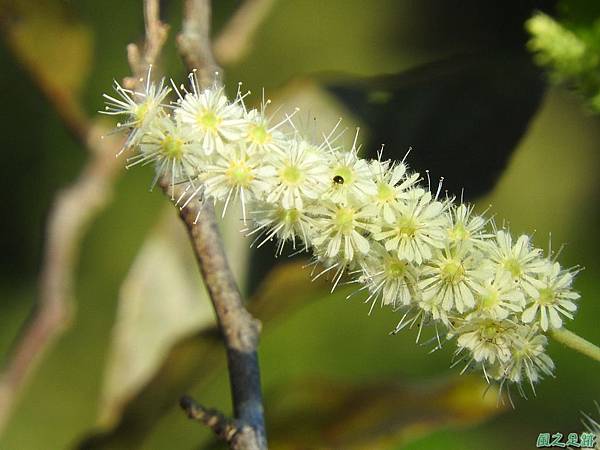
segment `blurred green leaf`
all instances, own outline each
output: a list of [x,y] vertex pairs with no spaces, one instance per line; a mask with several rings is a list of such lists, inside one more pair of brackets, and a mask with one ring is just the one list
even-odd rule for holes
[[12,2],[3,1],[0,6],[0,12],[7,39],[13,51],[46,91],[53,95],[66,95],[79,92],[91,68],[93,45],[93,36],[90,29],[75,17],[67,2],[51,1],[17,0]]
[[[217,375],[225,375],[224,350],[213,320],[206,320],[213,315],[210,303],[203,288],[194,279],[197,268],[184,231],[175,214],[171,214],[147,240],[136,260],[123,286],[109,363],[100,416],[102,428],[114,428],[88,436],[79,445],[79,449],[131,449],[140,444],[165,412],[177,406],[179,396],[193,386],[197,388],[209,382]],[[326,288],[326,281],[311,282],[308,271],[299,263],[290,263],[279,266],[270,273],[249,305],[249,309],[266,324],[288,317],[296,309],[324,295]]]
[[267,275],[259,287],[257,292],[248,305],[248,310],[265,324],[284,318],[298,308],[305,306],[327,294],[329,283],[322,277],[312,283],[309,269],[304,267],[304,261],[297,261],[278,265]]
[[537,63],[546,68],[552,81],[565,84],[577,92],[587,105],[591,111],[598,112],[600,108],[600,8],[597,2],[591,2],[576,0],[561,0],[559,4],[559,17],[556,19],[547,14],[537,13],[527,20],[525,25],[530,34],[528,45]]
[[173,345],[183,338],[214,324],[214,317],[209,299],[199,277],[195,260],[184,227],[170,206],[152,234],[147,238],[135,260],[121,288],[119,305],[112,337],[112,346],[109,354],[99,416],[100,423],[104,426],[112,424],[118,417],[123,407],[143,385],[149,381]]
[[193,385],[204,386],[217,374],[224,369],[224,353],[218,332],[214,329],[206,329],[194,335],[183,339],[173,346],[163,360],[160,367],[146,384],[142,386],[133,398],[126,404],[114,428],[90,433],[75,448],[83,450],[128,450],[139,448],[147,437],[155,428],[160,419],[168,412],[177,409],[179,397]]
[[268,415],[270,447],[281,450],[331,448],[376,450],[389,448],[433,432],[443,427],[472,425],[499,413],[506,409],[498,400],[497,392],[478,377],[464,377],[439,380],[434,383],[410,385],[395,381],[359,384],[330,380],[306,380],[287,384],[278,391],[271,392],[268,398]]

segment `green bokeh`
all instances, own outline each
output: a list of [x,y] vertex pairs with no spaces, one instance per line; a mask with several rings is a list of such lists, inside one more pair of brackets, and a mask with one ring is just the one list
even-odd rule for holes
[[[76,277],[77,316],[72,326],[45,357],[21,399],[0,443],[0,448],[10,450],[70,449],[95,427],[101,387],[120,286],[148,231],[153,227],[166,200],[158,193],[148,194],[149,169],[130,171],[116,183],[114,199],[91,226],[83,242]],[[550,230],[554,247],[567,242],[560,261],[586,267],[575,283],[582,296],[580,311],[569,328],[595,342],[600,342],[600,265],[599,260],[600,184],[598,180],[600,129],[598,119],[588,115],[574,97],[558,89],[550,91],[494,192],[479,202],[483,210],[490,202],[497,221],[508,220],[514,232],[535,232],[535,243],[545,247]],[[250,89],[275,90],[291,79],[313,73],[338,71],[364,75],[396,72],[436,56],[434,45],[419,46],[415,32],[427,33],[409,2],[382,1],[367,9],[361,0],[298,1],[280,0],[258,34],[251,52],[243,61],[227,69],[227,80],[243,80]],[[0,351],[4,357],[34,302],[43,240],[43,224],[57,190],[74,179],[85,158],[82,150],[73,141],[7,50],[1,49],[0,85],[6,102],[0,135],[6,138],[0,161],[5,170],[3,192],[11,194],[3,206],[3,220],[23,243],[19,254],[7,254],[0,283]],[[427,349],[414,345],[414,331],[393,337],[388,334],[400,317],[378,309],[367,318],[368,307],[357,298],[347,300],[340,294],[315,301],[265,331],[261,347],[261,361],[266,394],[290,380],[308,375],[355,381],[396,378],[416,382],[457,372],[449,367],[451,348],[429,355]],[[539,384],[536,397],[517,401],[517,408],[480,425],[462,429],[444,429],[402,447],[406,449],[532,449],[538,432],[581,431],[580,412],[593,410],[593,400],[600,399],[598,364],[552,343],[550,352],[557,365],[556,377]],[[109,89],[112,79],[126,75],[125,44],[140,37],[142,29],[141,2],[83,1],[67,2],[74,16],[89,26],[94,38],[94,62],[82,94],[84,108],[91,114],[101,107],[101,93]],[[173,406],[147,435],[143,449],[191,449],[210,436],[203,428],[187,421],[173,399]],[[229,410],[227,379],[224,372],[208,385],[191,392],[204,403]],[[184,73],[170,38],[164,60],[165,71],[175,74]],[[224,2],[215,13],[217,23],[223,23],[235,2]],[[180,15],[175,2],[166,13],[175,28]]]

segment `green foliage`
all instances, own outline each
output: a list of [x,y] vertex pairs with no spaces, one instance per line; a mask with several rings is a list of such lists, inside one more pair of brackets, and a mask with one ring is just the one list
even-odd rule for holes
[[541,65],[549,68],[551,80],[557,83],[564,83],[574,88],[585,100],[593,110],[600,111],[600,18],[586,23],[581,23],[566,19],[555,19],[544,13],[537,13],[526,22],[526,27],[531,36],[528,46],[535,55],[535,60]]
[[[489,394],[482,402],[478,390],[462,390],[464,403],[439,403],[436,388],[442,389],[448,369],[448,349],[428,356],[426,348],[414,347],[415,333],[387,336],[399,318],[375,312],[370,318],[358,295],[345,301],[348,290],[331,295],[323,284],[311,283],[304,261],[272,271],[249,304],[264,325],[260,353],[270,430],[281,446],[288,445],[284,421],[311,405],[311,430],[327,430],[327,421],[336,422],[336,403],[325,399],[357,401],[356,394],[378,385],[379,391],[368,408],[349,411],[362,426],[376,425],[369,417],[389,416],[398,434],[384,443],[376,428],[360,428],[372,438],[363,448],[438,450],[475,449],[531,449],[540,430],[580,430],[578,410],[591,410],[600,390],[597,364],[556,345],[550,350],[556,360],[558,378],[541,384],[537,398],[518,402],[517,409],[492,419]],[[104,433],[85,449],[189,450],[208,447],[214,439],[202,426],[188,421],[177,407],[177,396],[188,391],[204,403],[228,411],[230,400],[223,350],[213,329],[200,329],[174,344],[165,356],[161,347],[139,349],[137,358],[154,358],[147,373],[111,391],[107,376],[123,343],[115,324],[126,305],[119,305],[133,266],[148,254],[148,241],[157,238],[152,229],[168,204],[159,193],[147,194],[149,172],[131,171],[117,183],[114,199],[85,236],[76,275],[77,315],[70,329],[47,354],[22,395],[7,430],[0,437],[1,450],[75,449],[88,437]],[[600,276],[598,261],[600,216],[597,173],[600,138],[596,122],[584,116],[571,98],[553,92],[545,101],[491,197],[480,204],[493,203],[499,221],[509,218],[514,232],[530,232],[537,225],[536,244],[543,245],[551,228],[556,243],[570,242],[561,258],[587,266],[576,285],[582,295],[581,309],[572,329],[593,341],[599,342]],[[260,31],[248,59],[225,69],[230,86],[244,80],[255,93],[263,86],[272,96],[284,95],[283,83],[303,72],[344,71],[367,75],[400,71],[429,57],[423,43],[444,52],[444,42],[431,38],[436,25],[418,19],[407,6],[418,2],[387,0],[367,9],[363,0],[307,0],[300,2],[279,2]],[[11,50],[0,52],[0,82],[7,106],[1,134],[10,138],[1,158],[8,200],[2,204],[3,223],[12,225],[3,235],[15,244],[3,252],[12,271],[22,252],[43,249],[43,219],[60,187],[73,179],[85,156],[39,93],[38,84]],[[85,109],[91,114],[101,106],[100,94],[112,81],[126,75],[125,44],[142,38],[141,1],[93,0],[30,2],[29,14],[44,13],[34,21],[59,22],[35,26],[37,39],[29,35],[26,48],[53,87],[82,93]],[[5,359],[36,297],[37,266],[17,279],[12,272],[2,274],[0,289],[0,348]],[[307,97],[307,83],[286,84],[294,105],[299,104],[309,127],[317,102],[334,103],[331,97],[314,88],[307,103],[296,100]],[[171,38],[163,61],[166,73],[182,71]],[[222,23],[237,2],[213,2]],[[173,6],[164,15],[177,31],[179,2],[162,2]],[[247,260],[230,251],[231,262],[248,270]],[[325,126],[348,114],[332,109]],[[146,302],[163,308],[153,298],[132,297],[129,302]],[[438,119],[445,124],[456,113],[439,111]],[[352,440],[352,429],[336,429],[339,436]],[[248,241],[230,239],[229,245],[247,248]],[[143,339],[143,329],[130,329],[130,337]],[[468,166],[472,161],[450,152],[451,157]],[[312,436],[295,436],[298,448]],[[180,276],[172,265],[163,277]],[[30,15],[22,13],[20,24],[28,27]],[[406,401],[421,397],[420,410]],[[443,377],[435,387],[422,380]],[[110,410],[103,409],[107,398],[115,400]],[[455,417],[456,411],[471,412],[472,416]],[[161,246],[156,267],[165,261]],[[483,153],[488,151],[485,142],[476,142]],[[302,383],[319,378],[311,389]],[[412,151],[425,154],[430,150],[423,146]],[[239,237],[239,222],[231,227]],[[70,12],[58,14],[60,4]],[[394,402],[384,403],[388,391]],[[420,99],[423,110],[432,108]],[[165,253],[171,258],[178,248]]]

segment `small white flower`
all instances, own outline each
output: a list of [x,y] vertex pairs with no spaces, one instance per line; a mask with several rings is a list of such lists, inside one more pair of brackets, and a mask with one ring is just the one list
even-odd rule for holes
[[275,171],[272,166],[267,165],[260,159],[248,154],[245,144],[239,143],[231,146],[230,152],[218,154],[213,164],[207,166],[200,178],[205,187],[205,196],[212,196],[217,201],[225,201],[223,215],[224,215],[230,201],[239,198],[241,202],[244,223],[246,220],[246,202],[253,200],[260,199],[263,193],[270,187],[265,180],[274,175]]
[[530,299],[531,303],[521,316],[524,323],[530,323],[538,319],[542,330],[547,331],[550,327],[555,328],[562,328],[562,320],[561,315],[573,320],[573,314],[577,309],[577,305],[573,302],[581,296],[579,294],[571,290],[571,286],[574,274],[568,270],[561,270],[559,263],[555,262],[551,266],[547,266],[547,270],[540,275],[540,279],[535,281],[536,294]]
[[[315,267],[311,273],[312,281],[316,280],[324,275],[331,276],[332,284],[331,292],[333,292],[339,283],[344,274],[351,270],[356,268],[356,262],[343,259],[339,257],[330,258],[315,249],[311,264]],[[314,274],[317,267],[323,267],[323,269],[315,275]]]
[[414,261],[418,264],[431,259],[434,250],[444,247],[446,240],[446,232],[447,220],[444,214],[448,204],[432,200],[431,192],[425,192],[421,189],[411,189],[407,194],[407,198],[405,202],[398,204],[395,220],[391,223],[385,222],[380,232],[374,234],[374,239],[383,242],[387,251],[396,251],[399,259],[405,259],[410,262]]
[[477,305],[477,309],[478,313],[485,317],[499,320],[507,318],[510,314],[523,311],[525,303],[525,298],[519,286],[515,284],[510,275],[505,272],[497,272],[493,277],[489,278],[481,284],[474,285],[476,293]]
[[162,79],[158,85],[151,82],[150,78],[151,74],[151,69],[149,69],[146,80],[144,92],[139,92],[124,88],[115,80],[113,86],[118,98],[103,93],[103,97],[107,100],[105,110],[100,112],[108,115],[125,116],[124,122],[117,123],[117,128],[129,131],[129,134],[122,148],[118,154],[120,155],[124,151],[138,145],[146,132],[156,118],[163,114],[163,103],[171,89],[165,85]]
[[291,123],[291,118],[294,114],[286,115],[285,119],[274,125],[270,125],[269,119],[264,115],[264,105],[261,112],[255,109],[249,111],[246,115],[246,122],[244,130],[244,138],[247,144],[248,152],[251,153],[257,151],[261,153],[269,154],[281,151],[288,145],[289,138],[278,128],[287,123]]
[[275,169],[277,174],[269,182],[271,186],[266,201],[273,204],[279,203],[286,209],[293,208],[302,209],[305,202],[315,200],[327,189],[329,179],[326,161],[320,153],[315,151],[315,147],[303,140],[292,140],[288,145],[286,149],[280,153],[269,155],[268,159]]
[[364,203],[372,196],[376,194],[377,190],[373,177],[368,164],[365,160],[357,156],[356,150],[344,152],[334,151],[331,157],[329,175],[329,188],[323,196],[337,203],[348,203],[350,202],[360,204]]
[[420,291],[421,290],[417,290],[418,295],[418,307],[427,317],[431,317],[435,321],[439,321],[443,323],[446,327],[451,328],[452,324],[447,310],[441,304],[436,297],[432,296],[424,299]]
[[418,285],[424,300],[431,300],[439,305],[448,312],[455,311],[461,314],[475,308],[475,294],[482,289],[481,284],[488,274],[481,267],[479,255],[465,248],[453,249],[447,248],[442,251],[438,251],[433,258],[423,268],[421,274],[421,280]]
[[490,261],[497,265],[498,270],[508,272],[516,282],[520,283],[523,289],[531,296],[536,295],[536,291],[535,287],[537,275],[547,270],[548,265],[546,260],[542,258],[541,250],[536,248],[532,248],[529,236],[525,235],[521,235],[513,245],[512,241],[512,237],[508,231],[502,230],[497,230],[495,243],[490,241],[489,257]]
[[205,153],[209,155],[216,151],[222,153],[226,150],[227,143],[241,141],[247,126],[247,121],[244,116],[244,109],[238,102],[230,103],[224,93],[221,87],[207,88],[200,92],[194,77],[192,77],[192,84],[193,92],[187,93],[178,100],[175,110],[176,117],[182,122],[190,125],[198,134],[198,142]]
[[270,203],[262,202],[253,206],[251,213],[255,227],[248,234],[248,236],[256,235],[257,236],[254,242],[259,242],[257,247],[260,247],[269,241],[275,238],[279,239],[279,243],[276,251],[277,255],[281,254],[286,241],[291,241],[293,249],[296,249],[297,242],[300,238],[304,244],[304,249],[308,252],[308,247],[311,241],[310,235],[311,231],[314,227],[314,220],[308,212],[312,209],[285,208],[280,205],[275,206]]
[[327,258],[332,258],[348,263],[354,260],[356,255],[365,255],[369,252],[370,244],[368,239],[363,235],[374,229],[370,222],[372,214],[368,207],[357,207],[326,202],[315,221],[315,235],[313,242],[318,254]]
[[[455,333],[458,337],[457,342],[457,354],[462,353],[466,349],[470,351],[472,355],[472,360],[478,363],[484,363],[494,364],[498,361],[502,363],[509,361],[512,355],[512,347],[516,334],[516,327],[513,322],[505,320],[481,319],[476,319],[472,320],[467,320],[464,325],[458,328]],[[484,364],[483,369],[486,370]]]
[[472,245],[475,247],[480,248],[487,244],[487,239],[493,236],[485,231],[485,227],[488,221],[481,216],[473,214],[473,205],[460,204],[460,205],[452,207],[448,214],[449,221],[448,236],[449,241],[454,245]]
[[378,215],[389,223],[393,223],[396,218],[396,212],[398,209],[398,204],[405,196],[405,192],[416,184],[419,178],[419,174],[415,173],[411,175],[407,176],[407,169],[405,163],[394,164],[389,161],[382,162],[378,160],[371,160],[370,165],[371,171],[373,175],[377,190],[376,194],[371,199],[371,201],[377,209]]
[[554,368],[554,364],[552,360],[546,353],[547,339],[544,335],[539,333],[539,327],[519,326],[517,333],[513,342],[511,359],[505,366],[503,376],[510,381],[519,384],[526,378],[534,390],[534,383],[538,382],[542,376],[552,376]]
[[366,302],[372,301],[373,305],[380,298],[382,306],[389,305],[396,307],[400,305],[406,306],[417,301],[417,282],[419,274],[417,268],[405,260],[400,260],[395,252],[391,253],[387,251],[384,247],[373,241],[372,246],[372,251],[362,264],[362,273],[359,278],[360,283],[365,284],[370,294]]
[[139,145],[140,153],[133,157],[129,158],[127,167],[153,162],[156,166],[156,175],[153,185],[160,176],[170,175],[172,186],[177,181],[188,181],[197,176],[203,164],[202,154],[194,140],[194,134],[190,128],[174,121],[170,117],[166,116],[156,119],[148,128]]

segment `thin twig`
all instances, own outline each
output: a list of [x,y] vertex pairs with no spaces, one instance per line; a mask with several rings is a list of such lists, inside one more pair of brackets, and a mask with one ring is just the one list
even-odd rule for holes
[[211,11],[210,1],[206,0],[184,0],[184,15],[182,31],[177,38],[177,42],[182,56],[188,68],[197,70],[197,76],[200,84],[206,86],[210,84],[215,78],[215,74],[219,72],[219,68],[214,58],[211,47],[210,33]]
[[[0,432],[5,425],[20,393],[43,355],[69,325],[74,314],[74,272],[77,262],[80,244],[88,226],[112,198],[113,185],[123,162],[114,158],[122,144],[121,140],[112,138],[101,139],[109,131],[101,125],[97,125],[84,115],[77,99],[70,93],[58,92],[45,84],[43,74],[37,73],[27,61],[21,61],[30,72],[33,80],[77,142],[90,152],[89,159],[75,182],[57,194],[47,222],[45,248],[40,276],[39,295],[35,309],[18,337],[5,367],[0,375]],[[134,88],[149,65],[155,62],[166,37],[166,27],[157,22],[157,2],[148,0],[146,11],[149,18],[143,55],[138,56],[129,85]],[[4,35],[18,60],[17,46],[11,46],[9,25],[7,21],[3,25]],[[132,54],[138,49],[131,47]]]
[[37,303],[29,318],[23,327],[0,374],[0,432],[6,424],[18,397],[42,356],[68,326],[73,313],[73,272],[77,260],[79,244],[88,224],[110,199],[112,181],[116,175],[118,165],[114,159],[115,149],[120,143],[113,139],[100,140],[105,131],[100,125],[93,125],[83,113],[72,92],[53,88],[42,73],[22,55],[11,29],[11,21],[2,22],[5,41],[13,53],[14,58],[26,69],[34,84],[55,111],[73,138],[90,152],[90,157],[77,180],[70,186],[63,189],[57,194],[47,220],[45,245],[40,275]]
[[110,199],[117,166],[115,162],[115,142],[100,141],[98,130],[93,129],[89,132],[91,141],[96,139],[100,144],[90,144],[93,153],[78,178],[74,183],[57,194],[49,216],[46,231],[46,242],[40,279],[39,294],[37,305],[21,333],[12,351],[11,356],[0,378],[0,429],[5,425],[20,392],[42,356],[69,325],[74,312],[73,290],[74,280],[74,270],[78,257],[78,251],[82,237],[93,219],[104,207]]
[[159,0],[144,0],[144,7],[145,38],[143,44],[143,50],[142,52],[137,44],[132,43],[127,46],[127,52],[128,60],[132,73],[132,77],[125,80],[124,84],[129,88],[135,89],[147,73],[149,67],[156,63],[168,35],[168,31],[169,27],[160,20],[160,15]]
[[250,50],[252,41],[257,31],[268,15],[276,0],[246,0],[236,11],[226,24],[214,41],[213,49],[216,59],[223,65],[236,63],[242,59]]
[[180,400],[180,406],[186,413],[190,419],[198,421],[202,423],[212,430],[219,439],[231,444],[234,439],[235,435],[239,433],[239,429],[235,422],[227,418],[220,412],[218,410],[205,408],[197,403],[190,396],[183,396]]
[[[227,261],[217,223],[213,203],[190,202],[180,210],[180,215],[188,230],[203,277],[215,310],[226,348],[234,415],[241,427],[236,440],[229,443],[232,449],[240,450],[255,449],[267,449],[257,349],[261,325],[257,319],[253,318],[243,305],[242,299]],[[181,186],[174,186],[174,198],[178,198],[185,192]],[[166,193],[171,187],[166,179],[162,184]],[[201,216],[197,224],[193,224],[199,212]]]
[[[213,305],[226,348],[234,416],[240,427],[235,440],[228,442],[232,449],[261,450],[266,449],[267,445],[257,349],[261,325],[245,308],[240,293],[228,264],[218,227],[214,207],[210,202],[201,203],[192,201],[180,210],[180,215],[188,230],[195,252],[196,257]],[[205,87],[214,82],[218,69],[211,51],[210,32],[211,9],[209,0],[186,0],[183,30],[178,39],[180,51],[190,70],[196,70],[200,85]],[[166,179],[161,184],[166,194],[171,194],[171,198],[181,198],[185,188],[178,186],[172,186]],[[201,211],[200,221],[196,224],[196,219]]]

